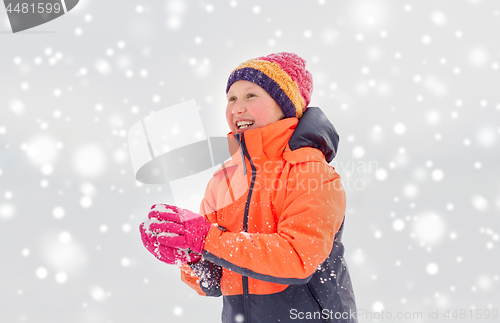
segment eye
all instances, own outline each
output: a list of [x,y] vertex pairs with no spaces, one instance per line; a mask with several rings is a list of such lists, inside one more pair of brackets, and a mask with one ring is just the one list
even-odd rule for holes
[[236,99],[237,98],[233,96],[233,97],[228,98],[228,102],[235,101]]
[[248,95],[247,93],[247,98],[255,97],[257,95],[252,94],[254,93],[249,93]]

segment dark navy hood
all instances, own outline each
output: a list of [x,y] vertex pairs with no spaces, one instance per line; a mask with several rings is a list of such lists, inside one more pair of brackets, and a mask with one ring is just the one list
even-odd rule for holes
[[323,152],[326,160],[329,164],[334,158],[337,151],[339,140],[339,136],[335,128],[319,107],[308,107],[301,118],[300,118],[296,128],[289,141],[289,146],[292,151],[299,148],[306,147],[316,148]]

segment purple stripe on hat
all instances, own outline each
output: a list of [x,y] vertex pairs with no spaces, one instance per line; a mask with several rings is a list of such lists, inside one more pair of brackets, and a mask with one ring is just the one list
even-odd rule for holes
[[291,100],[281,88],[278,83],[264,73],[254,68],[246,67],[247,68],[242,68],[235,71],[229,77],[226,89],[226,94],[229,90],[229,89],[233,83],[240,80],[244,80],[249,81],[258,85],[268,92],[271,97],[276,101],[282,110],[286,118],[292,117],[296,117],[296,108]]

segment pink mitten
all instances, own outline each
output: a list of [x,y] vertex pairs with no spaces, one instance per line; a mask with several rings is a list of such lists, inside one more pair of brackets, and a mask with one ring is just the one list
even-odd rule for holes
[[153,231],[150,230],[151,221],[146,221],[140,225],[141,238],[146,249],[158,259],[168,264],[176,264],[178,265],[186,263],[192,263],[198,261],[201,257],[201,255],[192,252],[187,249],[183,249],[175,248],[163,245],[158,241],[158,237],[164,235],[168,235],[168,233]]
[[[158,236],[158,240],[162,245],[177,248],[184,249],[188,249],[202,255],[206,236],[211,226],[210,222],[203,216],[195,213],[188,210],[164,204],[157,204],[152,207],[152,210],[149,214],[149,219],[154,222],[150,224],[150,230],[166,233]],[[153,219],[160,220],[155,222]]]

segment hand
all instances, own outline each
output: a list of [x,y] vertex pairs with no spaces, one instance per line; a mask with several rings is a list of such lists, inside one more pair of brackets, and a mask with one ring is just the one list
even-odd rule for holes
[[151,231],[166,233],[158,235],[157,239],[160,244],[168,247],[184,249],[188,249],[199,254],[202,254],[206,236],[211,226],[210,222],[203,216],[195,213],[188,210],[164,204],[153,205],[152,210],[149,214],[149,218],[152,222],[149,227]]
[[187,249],[183,249],[175,248],[163,245],[158,241],[158,237],[167,234],[163,232],[158,232],[150,231],[150,221],[146,221],[140,225],[141,238],[146,249],[158,259],[168,264],[176,264],[178,265],[188,263],[193,263],[198,261],[202,256]]

